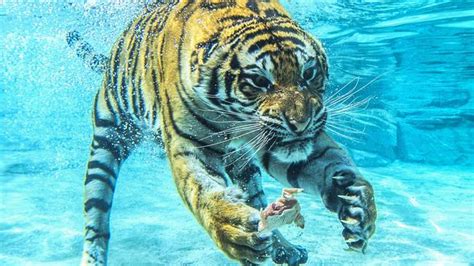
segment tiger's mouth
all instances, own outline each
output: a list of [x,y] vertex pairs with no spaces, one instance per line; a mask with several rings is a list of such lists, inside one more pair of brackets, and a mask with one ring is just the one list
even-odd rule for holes
[[314,118],[314,124],[310,126],[303,136],[296,136],[290,133],[283,135],[276,136],[274,140],[275,142],[271,149],[271,153],[281,161],[286,162],[294,162],[306,160],[309,155],[313,152],[314,146],[314,142],[317,136],[321,130],[323,130],[327,118],[327,114],[328,113],[324,112]]
[[312,153],[314,145],[314,136],[309,137],[300,138],[289,140],[285,140],[276,142],[270,152],[279,160],[283,162],[295,162],[304,160]]
[[[295,146],[303,144],[307,142],[311,142],[325,126],[327,118],[327,113],[325,110],[319,114],[315,117],[312,118],[313,122],[303,134],[299,135],[295,135],[290,132],[280,133],[282,132],[275,131],[276,145],[281,146]],[[270,131],[272,131],[271,129],[270,127]]]

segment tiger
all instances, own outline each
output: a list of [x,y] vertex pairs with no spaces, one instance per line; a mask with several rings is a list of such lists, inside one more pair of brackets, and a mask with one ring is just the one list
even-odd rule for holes
[[115,188],[120,169],[127,158],[146,136],[150,136],[158,144],[163,145],[177,190],[185,205],[220,250],[230,259],[245,265],[261,264],[270,259],[274,262],[295,265],[306,263],[308,258],[307,250],[286,240],[280,231],[276,230],[266,234],[259,234],[260,211],[268,205],[262,185],[262,175],[268,175],[286,187],[303,188],[305,193],[320,197],[328,210],[336,213],[342,226],[342,236],[350,250],[365,252],[369,239],[374,233],[377,214],[373,187],[361,174],[344,148],[333,140],[324,128],[329,115],[323,100],[329,76],[328,58],[321,42],[302,29],[291,17],[278,0],[175,0],[157,2],[144,8],[125,29],[114,44],[108,57],[95,55],[94,50],[76,33],[68,35],[68,41],[96,72],[103,73],[103,82],[94,99],[92,111],[93,134],[84,182],[84,212],[85,220],[82,265],[106,265],[110,234],[109,221]]

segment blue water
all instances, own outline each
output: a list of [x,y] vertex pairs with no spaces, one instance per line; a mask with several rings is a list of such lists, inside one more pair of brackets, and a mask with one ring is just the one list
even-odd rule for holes
[[[369,84],[354,97],[374,97],[355,114],[361,119],[344,121],[349,129],[338,139],[349,148],[364,175],[374,185],[378,210],[377,230],[365,255],[344,251],[345,244],[340,234],[341,227],[335,215],[325,210],[320,200],[303,195],[301,199],[302,211],[308,223],[303,231],[290,227],[283,230],[290,240],[307,248],[309,252],[308,265],[370,264],[375,265],[466,265],[474,263],[474,67],[474,4],[470,1],[315,1],[294,1],[282,1],[297,21],[307,30],[322,40],[327,50],[330,63],[329,94],[352,80],[349,90],[359,80],[359,87]],[[84,67],[82,63],[66,45],[65,34],[72,29],[79,30],[100,52],[107,53],[118,34],[143,5],[132,1],[89,1],[41,3],[5,0],[0,3],[0,265],[77,265],[80,261],[82,242],[82,183],[91,135],[90,108],[93,97],[101,82],[101,77]],[[153,145],[144,144],[130,158],[122,169],[111,218],[110,264],[178,264],[209,265],[232,264],[214,245],[183,205],[174,187],[163,152]],[[270,200],[278,196],[281,186],[269,178],[264,179]]]

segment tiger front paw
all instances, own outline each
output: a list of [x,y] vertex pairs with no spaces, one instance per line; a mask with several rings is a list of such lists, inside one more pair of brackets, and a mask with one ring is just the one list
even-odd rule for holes
[[373,234],[375,230],[376,208],[372,186],[367,181],[360,179],[353,180],[349,177],[343,176],[335,176],[333,179],[334,184],[338,189],[338,197],[341,203],[338,212],[339,219],[344,227],[342,234],[350,250],[360,251],[360,252],[364,253],[367,246],[368,240]]
[[260,215],[258,211],[242,202],[232,203],[228,202],[224,203],[221,202],[213,207],[213,210],[208,218],[209,224],[208,230],[214,240],[220,249],[228,256],[233,259],[238,260],[244,264],[254,263],[258,264],[263,262],[271,256],[272,246],[272,233],[259,234],[257,231],[260,220]]

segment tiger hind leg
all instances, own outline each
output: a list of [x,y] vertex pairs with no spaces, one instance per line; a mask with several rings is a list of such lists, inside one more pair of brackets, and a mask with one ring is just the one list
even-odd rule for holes
[[94,121],[95,125],[90,157],[88,162],[86,176],[84,182],[84,212],[85,216],[84,243],[82,259],[81,265],[106,265],[107,261],[107,252],[110,235],[109,226],[109,220],[115,187],[120,167],[141,138],[141,132],[131,123],[127,122],[123,119],[117,119],[108,111],[102,113],[102,118],[98,109],[96,100],[96,105],[94,115]]

